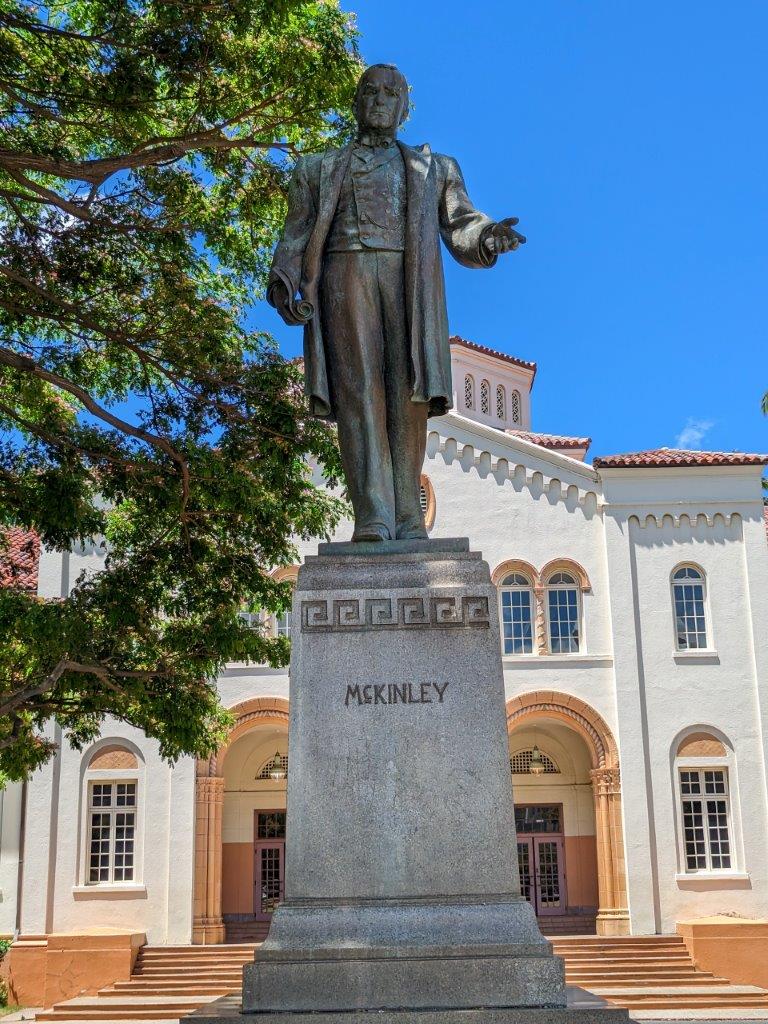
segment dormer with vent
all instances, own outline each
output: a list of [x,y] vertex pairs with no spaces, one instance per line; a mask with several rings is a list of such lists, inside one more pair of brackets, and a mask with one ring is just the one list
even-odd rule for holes
[[450,340],[454,411],[460,415],[500,430],[530,430],[531,419],[530,394],[536,371],[536,364],[519,359],[466,340],[454,335]]

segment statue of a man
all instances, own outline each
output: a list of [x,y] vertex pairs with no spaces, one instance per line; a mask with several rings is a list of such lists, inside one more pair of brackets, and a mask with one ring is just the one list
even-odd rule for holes
[[304,325],[305,384],[312,414],[337,421],[341,455],[355,518],[353,541],[426,538],[420,502],[420,475],[424,458],[427,416],[444,414],[452,405],[449,341],[440,238],[457,261],[470,268],[492,267],[499,253],[516,249],[526,239],[514,230],[517,218],[494,222],[470,203],[458,163],[449,157],[395,141],[408,109],[408,83],[396,66],[381,64],[369,67],[360,78],[354,103],[359,134],[352,145],[299,158],[291,181],[285,230],[275,253],[268,284],[268,299],[287,324]]

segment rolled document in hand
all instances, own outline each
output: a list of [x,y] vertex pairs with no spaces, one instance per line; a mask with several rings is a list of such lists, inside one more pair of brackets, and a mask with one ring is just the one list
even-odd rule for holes
[[296,301],[294,298],[291,302],[291,311],[297,319],[305,323],[310,321],[314,315],[314,308],[313,304],[306,300],[302,300]]

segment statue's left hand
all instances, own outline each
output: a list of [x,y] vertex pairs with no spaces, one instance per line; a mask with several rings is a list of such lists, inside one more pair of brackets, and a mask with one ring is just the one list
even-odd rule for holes
[[496,255],[516,250],[520,245],[526,243],[526,237],[515,230],[514,226],[520,221],[516,216],[502,220],[494,224],[484,240],[484,244],[487,250]]

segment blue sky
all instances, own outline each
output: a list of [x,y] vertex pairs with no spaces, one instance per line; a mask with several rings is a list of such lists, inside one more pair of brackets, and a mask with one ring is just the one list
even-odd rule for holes
[[[368,62],[395,61],[411,81],[414,111],[401,136],[458,158],[474,202],[493,217],[518,215],[529,244],[488,271],[468,271],[445,259],[451,331],[539,364],[533,396],[533,429],[592,436],[592,455],[680,444],[722,450],[768,451],[768,420],[760,414],[760,397],[768,387],[768,9],[765,0],[630,3],[604,0],[479,0],[343,0],[344,7],[357,12],[362,54]],[[280,338],[287,353],[299,352],[299,334],[281,326],[270,309],[261,324]]]

